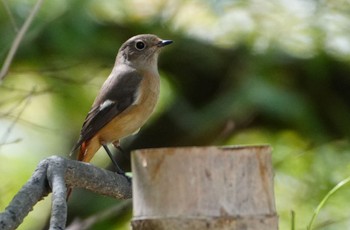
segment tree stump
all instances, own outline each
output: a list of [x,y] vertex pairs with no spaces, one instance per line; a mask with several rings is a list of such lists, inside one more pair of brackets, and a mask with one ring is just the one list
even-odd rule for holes
[[271,148],[266,145],[262,146],[210,147],[165,148],[137,150],[132,155],[133,187],[133,212],[132,229],[137,230],[201,230],[205,229],[236,230],[248,229],[253,230],[278,230],[278,218],[276,214],[273,186],[273,174],[271,162]]

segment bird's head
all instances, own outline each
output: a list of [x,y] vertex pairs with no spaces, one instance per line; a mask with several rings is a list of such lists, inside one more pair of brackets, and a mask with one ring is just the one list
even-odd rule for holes
[[142,68],[146,66],[152,65],[156,66],[159,52],[160,52],[161,48],[172,43],[172,40],[163,40],[155,35],[149,34],[142,34],[133,37],[127,40],[120,48],[118,53],[117,62],[119,62],[133,66],[137,68]]

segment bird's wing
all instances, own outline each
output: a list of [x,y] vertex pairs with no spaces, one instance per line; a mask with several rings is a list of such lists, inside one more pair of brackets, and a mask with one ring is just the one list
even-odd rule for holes
[[84,142],[90,139],[101,129],[115,117],[117,116],[127,108],[134,103],[137,97],[138,91],[142,78],[138,73],[134,71],[130,72],[123,72],[124,75],[114,76],[109,79],[107,79],[86,118],[83,124],[79,140],[73,148],[71,154]]

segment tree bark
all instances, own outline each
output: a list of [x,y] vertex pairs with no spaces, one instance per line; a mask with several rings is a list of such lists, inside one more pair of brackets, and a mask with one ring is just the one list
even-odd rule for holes
[[66,197],[67,199],[67,187],[78,187],[87,189],[96,193],[105,195],[119,199],[126,199],[131,198],[131,185],[127,178],[121,175],[94,166],[89,164],[73,160],[70,160],[55,156],[52,156],[40,162],[32,176],[28,181],[14,197],[6,209],[0,215],[0,230],[10,230],[15,229],[21,224],[23,220],[33,208],[35,204],[46,196],[52,191],[52,209],[50,223],[50,229],[64,229],[66,224],[67,210]]
[[273,230],[278,228],[278,219],[276,213],[273,186],[273,174],[271,162],[271,148],[267,146],[249,146],[244,147],[228,147],[224,148],[208,147],[173,148],[138,150],[132,154],[133,188],[133,215],[132,226],[134,230],[189,229],[193,230],[200,229],[230,229]]

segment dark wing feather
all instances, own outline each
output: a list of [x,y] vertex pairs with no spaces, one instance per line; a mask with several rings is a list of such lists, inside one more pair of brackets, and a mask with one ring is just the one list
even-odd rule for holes
[[[135,102],[137,96],[137,92],[141,82],[142,78],[136,71],[114,71],[117,72],[123,72],[123,74],[107,79],[87,116],[83,124],[79,140],[74,147],[72,151],[73,153],[84,142],[90,139],[101,129],[115,117]],[[100,105],[107,101],[108,99],[111,103],[101,109]]]

